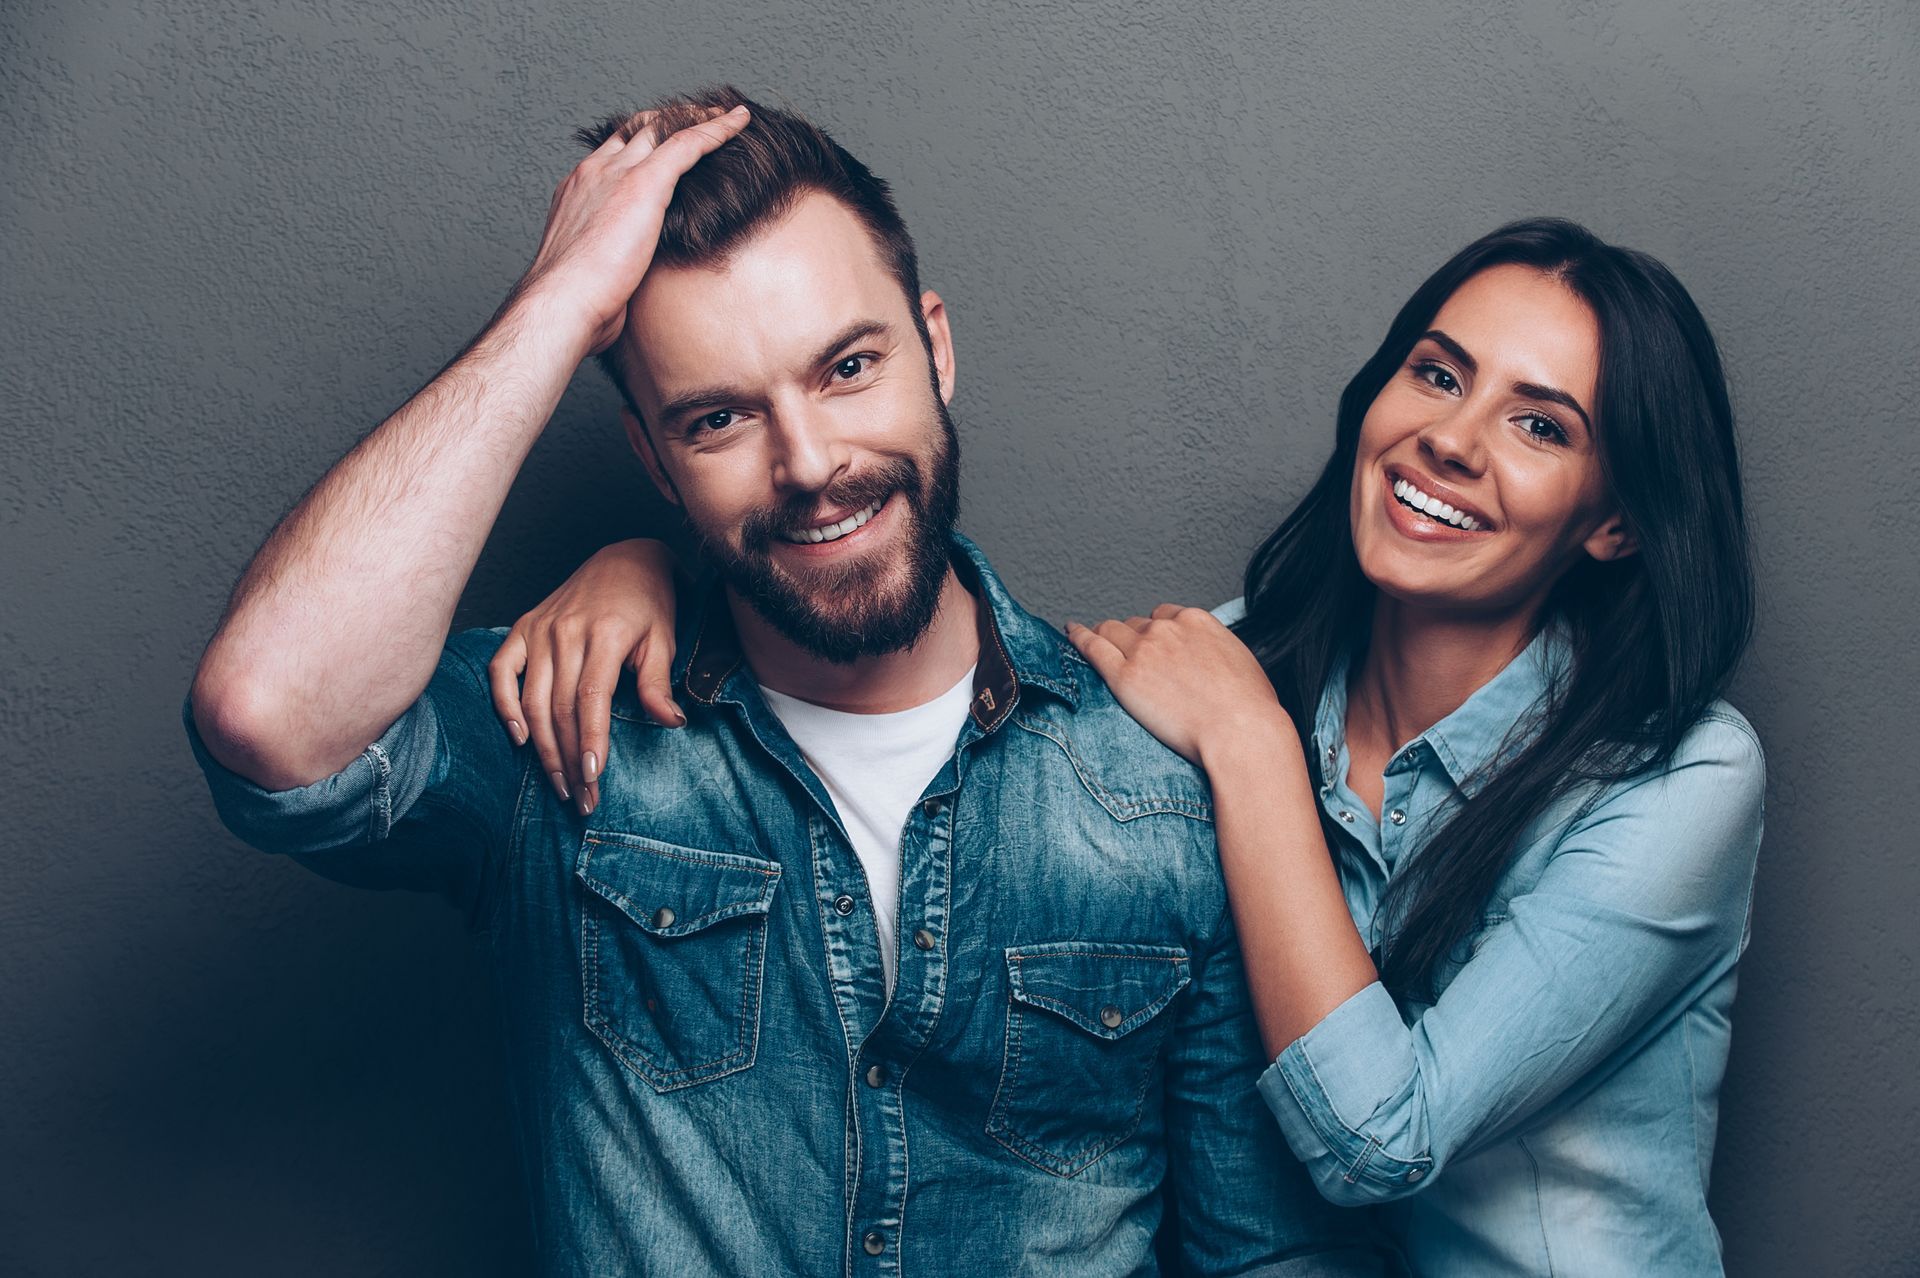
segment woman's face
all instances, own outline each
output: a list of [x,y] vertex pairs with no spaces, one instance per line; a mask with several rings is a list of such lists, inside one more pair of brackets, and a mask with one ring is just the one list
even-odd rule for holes
[[1384,594],[1403,601],[1453,612],[1503,615],[1537,608],[1556,579],[1584,555],[1609,560],[1634,548],[1605,488],[1592,418],[1600,354],[1599,325],[1587,304],[1561,282],[1531,267],[1508,264],[1481,271],[1453,292],[1363,418],[1350,498],[1351,530],[1362,573]]

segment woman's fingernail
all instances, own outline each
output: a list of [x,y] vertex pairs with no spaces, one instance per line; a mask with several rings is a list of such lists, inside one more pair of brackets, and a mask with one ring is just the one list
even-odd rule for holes
[[584,755],[584,779],[590,783],[597,778],[598,771],[598,762],[595,752],[587,751]]
[[566,801],[572,797],[565,781],[564,774],[559,771],[553,771],[550,776],[561,798]]
[[524,745],[526,738],[525,728],[518,720],[509,720],[509,726],[510,734],[517,745]]

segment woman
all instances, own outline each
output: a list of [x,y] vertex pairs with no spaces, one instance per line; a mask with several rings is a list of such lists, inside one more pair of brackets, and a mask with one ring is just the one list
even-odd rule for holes
[[[1688,294],[1662,265],[1563,222],[1537,219],[1506,226],[1459,252],[1414,293],[1340,400],[1334,452],[1318,482],[1248,565],[1244,609],[1156,608],[1152,616],[1069,628],[1067,636],[1142,724],[1209,774],[1222,861],[1269,1058],[1258,1085],[1295,1152],[1333,1202],[1376,1205],[1418,1273],[1695,1273],[1721,1269],[1706,1194],[1737,958],[1743,949],[1761,821],[1763,756],[1748,723],[1719,699],[1751,629],[1751,586],[1730,407],[1713,339]],[[657,603],[605,630],[636,590],[662,600],[663,579],[629,547],[592,566],[514,629],[494,668],[502,718],[522,721],[514,677],[568,702],[585,658],[571,618],[594,618],[640,669],[661,665]]]

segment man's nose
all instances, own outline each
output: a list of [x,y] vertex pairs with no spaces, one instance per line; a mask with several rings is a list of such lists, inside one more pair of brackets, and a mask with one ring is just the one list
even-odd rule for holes
[[771,458],[774,482],[778,488],[794,492],[818,492],[824,490],[847,470],[851,451],[822,407],[805,400],[774,405],[771,415]]

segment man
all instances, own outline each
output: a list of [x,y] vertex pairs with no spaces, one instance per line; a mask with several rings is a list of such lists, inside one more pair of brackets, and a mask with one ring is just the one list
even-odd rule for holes
[[[957,500],[953,344],[941,299],[920,291],[912,245],[883,184],[812,124],[723,91],[601,128],[594,151],[559,187],[535,263],[469,350],[343,459],[279,527],[250,566],[203,660],[184,713],[223,818],[241,837],[350,882],[441,890],[485,932],[513,1035],[511,1070],[543,1268],[556,1274],[1117,1273],[1152,1271],[1163,1200],[1177,1205],[1180,1264],[1194,1273],[1368,1273],[1369,1257],[1309,1186],[1253,1092],[1261,1061],[1212,842],[1204,781],[1130,720],[1060,635],[1016,606],[975,546],[950,532]],[[579,361],[602,353],[629,403],[628,433],[656,486],[682,510],[720,572],[709,595],[685,608],[671,706],[616,695],[610,752],[565,805],[493,722],[485,667],[503,632],[445,630],[512,479]]]

